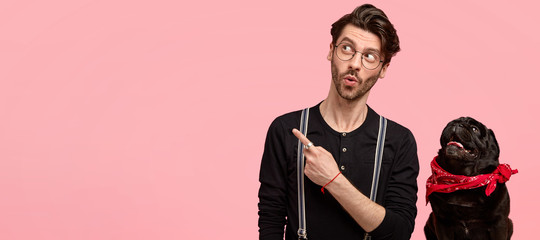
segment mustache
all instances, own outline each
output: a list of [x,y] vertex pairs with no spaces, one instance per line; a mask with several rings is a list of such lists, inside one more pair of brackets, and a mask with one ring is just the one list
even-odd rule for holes
[[341,73],[341,77],[343,77],[349,75],[353,76],[357,79],[360,79],[358,75],[358,72],[353,70],[348,70],[348,71],[342,74]]

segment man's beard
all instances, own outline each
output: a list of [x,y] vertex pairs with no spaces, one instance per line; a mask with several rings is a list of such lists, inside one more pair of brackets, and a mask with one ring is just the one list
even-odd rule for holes
[[[366,95],[376,83],[380,75],[380,70],[377,75],[372,76],[364,80],[359,77],[357,71],[351,70],[345,72],[341,74],[339,74],[336,66],[332,60],[331,67],[332,79],[336,89],[339,95],[343,98],[347,100],[352,101],[356,100]],[[353,87],[344,85],[342,80],[346,75],[351,75],[355,77],[358,81],[358,85],[356,89]]]

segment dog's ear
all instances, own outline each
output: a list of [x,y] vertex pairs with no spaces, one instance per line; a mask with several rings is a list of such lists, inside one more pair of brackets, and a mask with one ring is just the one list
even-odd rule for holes
[[477,171],[481,174],[491,173],[496,169],[499,164],[499,159],[500,151],[499,146],[493,131],[491,129],[487,129],[487,135],[485,138],[486,151],[485,156],[481,156],[478,163],[477,167]]
[[440,136],[440,145],[442,149],[444,149],[449,140],[450,136],[449,135],[454,131],[449,131],[449,130],[455,123],[461,119],[462,118],[458,118],[447,123],[448,124],[444,127]]
[[500,154],[500,150],[499,145],[496,139],[494,132],[490,129],[488,129],[487,137],[488,139],[488,148],[491,150],[489,151],[495,153],[496,159],[498,159]]

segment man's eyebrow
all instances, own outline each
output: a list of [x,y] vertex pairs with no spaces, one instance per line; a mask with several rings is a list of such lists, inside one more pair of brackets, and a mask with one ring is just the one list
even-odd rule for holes
[[374,48],[366,48],[365,47],[364,52],[374,52],[380,55],[381,54],[379,50]]
[[[380,50],[374,48],[366,47],[368,48],[364,48],[364,52],[374,52],[380,55]],[[340,43],[344,43],[342,42],[346,41],[350,43],[356,48],[356,45],[353,40],[347,37],[344,37],[341,41]]]
[[344,37],[340,43],[345,42],[343,41],[347,41],[353,44],[354,45],[355,45],[353,41],[351,41],[353,40],[347,37]]

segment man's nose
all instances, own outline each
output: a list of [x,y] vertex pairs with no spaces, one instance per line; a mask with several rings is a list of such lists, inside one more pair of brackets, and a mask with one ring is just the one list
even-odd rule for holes
[[359,71],[362,65],[362,58],[361,54],[358,53],[354,55],[353,58],[349,60],[349,68],[353,70]]

